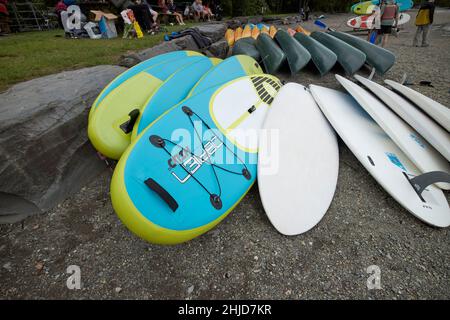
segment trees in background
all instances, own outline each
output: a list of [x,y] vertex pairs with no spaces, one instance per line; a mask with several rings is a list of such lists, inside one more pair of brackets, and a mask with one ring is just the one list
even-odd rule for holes
[[[270,13],[288,13],[299,12],[300,7],[305,6],[307,2],[312,10],[331,13],[340,12],[348,12],[350,8],[354,3],[359,2],[358,0],[220,0],[226,16],[237,16],[258,15]],[[450,0],[436,0],[436,6],[450,7]],[[422,0],[414,0],[415,4],[420,4]]]

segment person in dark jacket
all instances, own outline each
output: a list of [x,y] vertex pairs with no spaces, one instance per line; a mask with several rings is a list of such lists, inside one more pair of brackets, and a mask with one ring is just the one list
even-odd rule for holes
[[434,0],[428,0],[422,4],[417,14],[415,23],[417,27],[417,30],[413,42],[413,46],[418,47],[420,41],[420,37],[422,34],[422,47],[429,47],[428,39],[431,28],[433,22],[435,7]]
[[142,4],[142,0],[133,0],[131,5],[128,6],[128,9],[131,9],[140,27],[148,33],[150,33],[152,30],[153,21],[149,10],[147,5],[143,3]]

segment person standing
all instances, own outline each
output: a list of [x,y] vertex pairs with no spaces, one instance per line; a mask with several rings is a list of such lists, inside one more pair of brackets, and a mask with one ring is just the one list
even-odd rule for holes
[[413,46],[418,47],[419,45],[420,37],[422,34],[422,47],[429,47],[428,38],[433,22],[435,7],[434,0],[428,0],[422,4],[417,14],[415,23],[417,27],[417,30],[413,42]]
[[371,29],[369,30],[368,35],[368,41],[375,44],[378,44],[379,35],[381,34],[381,11],[379,6],[374,6],[373,11],[372,9],[373,24]]
[[381,19],[380,17],[381,23],[382,43],[382,47],[385,47],[387,44],[389,36],[392,32],[393,25],[398,25],[399,13],[399,8],[397,4],[395,4],[393,0],[382,0],[380,5]]

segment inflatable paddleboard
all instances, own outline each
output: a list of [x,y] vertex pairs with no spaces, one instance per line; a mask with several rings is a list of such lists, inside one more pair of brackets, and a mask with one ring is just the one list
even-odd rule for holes
[[255,181],[257,162],[258,133],[269,107],[281,85],[278,79],[267,75],[241,77],[222,86],[209,89],[190,98],[164,114],[141,134],[130,146],[119,161],[112,177],[111,194],[112,204],[118,216],[131,231],[149,242],[160,244],[176,244],[190,240],[208,231],[224,219],[246,194]]
[[183,58],[187,56],[194,56],[202,54],[192,51],[176,51],[162,54],[146,60],[138,64],[127,70],[119,75],[108,84],[101,92],[94,102],[90,110],[89,120],[93,114],[98,106],[101,105],[102,101],[117,88],[125,82],[143,71],[152,67],[165,63],[170,62],[171,60]]
[[[195,95],[217,85],[221,85],[237,78],[249,75],[263,74],[264,73],[260,65],[251,57],[242,55],[235,55],[237,56],[229,57],[211,69],[206,73],[203,76],[196,84],[189,93],[188,97]],[[240,40],[245,40],[246,38]]]
[[[447,160],[442,157],[435,149],[412,128],[401,119],[386,106],[371,94],[355,83],[340,76],[336,75],[338,81],[359,104],[377,123],[397,145],[403,152],[422,173],[437,171],[441,171],[450,173],[450,166]],[[450,190],[450,184],[438,184],[439,188]]]
[[269,33],[270,37],[274,38],[275,35],[277,31],[277,28],[276,27],[272,25],[271,27],[270,25]]
[[450,134],[438,124],[408,101],[399,95],[383,86],[378,84],[363,77],[355,75],[356,79],[375,94],[379,98],[420,134],[425,139],[449,161],[450,161]]
[[307,36],[310,36],[311,34],[311,32],[302,27],[303,26],[298,25],[295,30],[297,34],[298,33],[302,33]]
[[[351,28],[356,29],[369,30],[374,28],[374,25],[375,15],[365,15],[363,16],[359,16],[352,18],[347,21],[347,26]],[[411,17],[409,14],[405,13],[400,13],[399,18],[397,26],[398,27],[407,23],[410,21]]]
[[[380,0],[374,0],[370,1],[366,1],[354,4],[351,8],[351,12],[352,12],[359,15],[365,15],[370,14],[372,13],[375,6],[379,6],[380,4]],[[400,12],[406,11],[412,8],[414,4],[412,0],[397,0],[396,3],[399,6]]]
[[334,131],[305,87],[295,83],[289,83],[284,85],[275,98],[264,122],[262,134],[260,138],[258,158],[258,186],[264,209],[270,221],[279,232],[285,235],[296,235],[306,232],[318,224],[328,210],[334,195],[337,182],[339,163],[339,156],[337,140]]
[[233,29],[227,29],[227,30],[225,34],[225,38],[229,46],[231,47],[233,46],[235,42],[235,38],[234,31]]
[[234,35],[235,33],[235,42],[236,42],[240,39],[242,38],[243,30],[241,27],[239,27],[235,30]]
[[243,30],[242,34],[242,38],[251,37],[252,35],[252,29],[250,25],[246,25]]
[[91,117],[88,124],[88,135],[90,140],[95,148],[106,157],[118,160],[129,144],[132,129],[141,109],[148,98],[154,91],[176,71],[191,63],[209,59],[202,55],[193,55],[171,60],[167,63],[157,65],[135,75],[127,80],[111,92],[104,98]]
[[251,32],[251,37],[254,37],[252,38],[257,39],[260,34],[260,30],[257,28],[253,28]]
[[385,83],[414,103],[431,117],[444,128],[448,131],[450,131],[450,109],[447,107],[418,92],[401,84],[391,80],[385,80]]
[[375,15],[362,15],[364,16],[359,16],[352,18],[347,21],[347,26],[354,29],[368,29],[368,30],[372,29],[374,25]]
[[440,189],[432,185],[427,187],[419,196],[411,183],[410,179],[420,175],[419,171],[402,151],[364,110],[358,104],[351,96],[332,89],[311,85],[310,89],[313,96],[330,123],[349,148],[362,164],[384,189],[402,206],[419,219],[433,226],[440,227],[448,227],[450,223],[450,209],[444,194]]
[[187,97],[194,86],[207,72],[221,61],[206,59],[204,59],[188,65],[175,72],[156,90],[152,94],[145,103],[135,124],[132,131],[131,140],[133,140],[149,125],[154,121],[163,113]]

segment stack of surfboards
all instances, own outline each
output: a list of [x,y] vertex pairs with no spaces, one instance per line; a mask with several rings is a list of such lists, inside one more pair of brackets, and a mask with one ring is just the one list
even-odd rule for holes
[[336,74],[337,79],[350,95],[334,90],[312,85],[310,89],[316,101],[327,118],[336,131],[362,164],[384,189],[406,209],[419,219],[433,226],[447,228],[450,224],[450,209],[442,189],[450,190],[450,166],[449,162],[450,136],[448,131],[450,127],[450,109],[401,84],[386,79],[386,83],[403,96],[401,96],[383,86],[357,75],[357,80],[376,95],[373,95],[355,83]]
[[233,54],[241,54],[248,55],[263,63],[266,73],[275,74],[287,63],[292,74],[298,73],[311,62],[322,76],[326,74],[338,63],[343,69],[347,75],[352,75],[366,64],[375,68],[378,74],[383,75],[395,64],[396,57],[392,52],[349,34],[335,31],[323,32],[309,32],[299,25],[296,30],[290,29],[286,30],[280,29],[276,32],[273,38],[266,34],[259,35],[256,40],[250,37],[239,40],[233,48]]

